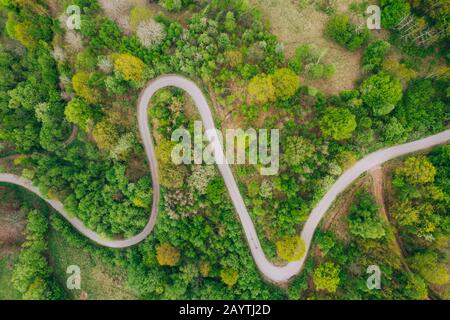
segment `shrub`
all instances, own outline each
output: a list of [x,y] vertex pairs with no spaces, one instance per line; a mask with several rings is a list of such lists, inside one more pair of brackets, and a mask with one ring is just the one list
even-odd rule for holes
[[30,23],[20,23],[15,26],[14,35],[17,40],[27,49],[31,49],[37,46],[37,42],[32,35],[30,31],[31,27]]
[[369,35],[368,29],[364,27],[360,29],[350,22],[350,17],[343,15],[337,15],[329,19],[327,24],[325,32],[327,36],[335,40],[336,42],[352,51],[357,49],[364,45],[368,41]]
[[120,96],[125,94],[129,89],[128,83],[124,79],[122,75],[118,73],[115,74],[111,76],[110,76],[105,79],[105,85],[108,92]]
[[401,168],[397,169],[396,173],[405,177],[410,184],[417,185],[425,184],[434,182],[436,174],[436,169],[432,163],[426,157],[422,156],[416,157],[409,157]]
[[167,10],[172,11],[179,11],[183,8],[183,4],[182,0],[161,0],[161,3]]
[[291,166],[296,166],[301,164],[308,159],[314,154],[315,150],[315,146],[301,136],[292,136],[287,138],[285,150],[284,155],[284,159],[287,164]]
[[76,68],[79,69],[83,69],[87,70],[92,71],[96,68],[97,64],[97,57],[93,52],[89,50],[85,50],[85,51],[79,53],[76,57],[77,61],[76,62]]
[[95,141],[98,147],[102,150],[111,151],[114,146],[117,142],[119,138],[119,135],[114,125],[108,121],[103,121],[96,124],[94,129],[92,133]]
[[415,255],[410,259],[411,267],[412,269],[417,271],[423,278],[432,284],[439,285],[443,285],[447,284],[450,280],[450,276],[446,265],[438,262],[438,257],[436,253],[427,251],[423,253],[419,253]]
[[99,32],[99,36],[98,38],[102,44],[108,48],[115,50],[117,50],[120,48],[122,40],[122,33],[118,25],[114,22],[110,20],[105,20],[100,26]]
[[404,64],[399,62],[394,59],[387,59],[383,64],[383,71],[394,76],[399,78],[400,79],[405,82],[409,82],[417,77],[417,72],[414,70],[409,68],[405,65]]

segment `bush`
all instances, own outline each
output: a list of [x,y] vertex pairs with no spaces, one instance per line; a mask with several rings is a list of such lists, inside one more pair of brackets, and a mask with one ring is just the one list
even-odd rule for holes
[[182,0],[161,0],[161,3],[167,10],[172,11],[180,11],[183,7],[183,5]]
[[450,276],[447,267],[444,263],[439,263],[437,254],[433,252],[427,251],[426,252],[415,254],[410,260],[411,268],[419,273],[424,279],[432,284],[439,285],[443,285],[447,284],[450,280]]
[[100,43],[108,48],[113,50],[117,50],[120,48],[122,41],[122,33],[120,27],[114,22],[110,20],[105,20],[100,26],[98,39]]
[[89,50],[85,50],[85,51],[79,53],[76,58],[77,59],[76,64],[76,68],[78,69],[82,69],[92,71],[94,71],[97,65],[98,60],[97,59],[97,55],[93,53],[93,52]]
[[351,207],[349,216],[348,217],[348,224],[350,233],[354,236],[360,237],[364,239],[375,239],[373,240],[384,238],[386,234],[383,224],[378,213],[378,207],[371,195],[365,191],[357,194],[356,204]]
[[334,64],[314,64],[309,67],[308,72],[308,77],[311,79],[328,79],[332,77],[335,74],[336,68]]
[[368,41],[369,37],[369,31],[365,26],[361,30],[356,26],[350,22],[350,17],[343,15],[337,15],[329,19],[327,24],[325,32],[327,36],[333,39],[339,44],[353,51],[361,47]]

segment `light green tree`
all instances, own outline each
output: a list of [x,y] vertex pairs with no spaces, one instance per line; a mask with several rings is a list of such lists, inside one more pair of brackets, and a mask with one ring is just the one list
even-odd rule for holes
[[351,138],[353,133],[357,127],[356,118],[348,109],[345,109],[332,107],[327,109],[324,115],[320,121],[320,126],[321,130],[325,137],[334,139],[338,141],[347,139]]
[[281,239],[276,242],[277,253],[280,258],[289,262],[297,261],[303,257],[305,253],[305,244],[303,240],[299,236],[295,235],[296,236],[285,237]]
[[322,264],[314,270],[313,277],[314,284],[317,290],[325,290],[331,293],[337,292],[336,291],[340,282],[340,267],[336,265],[332,262],[327,262]]

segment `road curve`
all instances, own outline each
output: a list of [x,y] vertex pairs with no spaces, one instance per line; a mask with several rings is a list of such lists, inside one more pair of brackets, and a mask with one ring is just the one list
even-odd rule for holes
[[[192,98],[199,111],[206,130],[215,129],[213,118],[206,99],[202,92],[195,83],[181,76],[175,75],[165,75],[150,81],[140,95],[138,102],[138,119],[140,133],[149,163],[152,177],[153,189],[153,202],[149,220],[143,231],[132,238],[121,240],[114,240],[105,238],[85,227],[80,220],[72,217],[63,207],[62,203],[56,200],[45,200],[83,235],[100,245],[112,248],[126,248],[137,244],[144,240],[152,231],[155,225],[158,209],[160,190],[158,175],[158,167],[148,119],[148,113],[149,103],[153,95],[159,90],[166,87],[177,87],[187,92]],[[321,220],[331,206],[338,195],[346,189],[363,173],[392,159],[432,147],[450,141],[450,129],[439,134],[417,141],[381,150],[371,154],[359,161],[341,176],[311,212],[301,234],[308,252],[315,231]],[[268,280],[278,283],[284,283],[300,272],[307,256],[307,251],[301,260],[282,266],[275,266],[265,256],[254,226],[243,200],[229,165],[219,163],[218,168],[223,178],[233,204],[239,217],[254,260],[260,271]],[[23,187],[43,198],[39,190],[28,180],[11,174],[0,174],[0,182],[15,184]],[[225,159],[223,149],[216,134],[211,134],[209,138],[213,145],[216,159]]]

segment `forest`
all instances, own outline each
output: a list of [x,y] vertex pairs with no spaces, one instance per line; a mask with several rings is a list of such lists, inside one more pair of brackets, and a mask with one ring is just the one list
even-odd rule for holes
[[[150,1],[63,0],[59,1],[0,0],[0,172],[14,173],[32,181],[48,199],[59,199],[70,213],[99,235],[120,240],[137,234],[146,226],[152,202],[152,180],[137,125],[136,106],[139,94],[149,80],[163,74],[178,73],[195,81],[209,97],[216,126],[223,129],[238,127],[281,130],[280,173],[275,176],[262,176],[258,170],[262,164],[231,166],[267,256],[278,265],[297,260],[305,255],[305,246],[299,235],[308,215],[334,182],[360,159],[373,151],[426,137],[450,128],[450,8],[445,0],[435,0],[430,8],[427,1],[381,0],[383,32],[372,32],[354,16],[364,17],[353,3],[354,14],[338,10],[332,1],[295,1],[299,11],[315,2],[318,11],[326,17],[323,38],[346,51],[359,53],[361,74],[353,89],[330,95],[305,82],[316,81],[333,82],[339,61],[329,61],[326,50],[310,43],[297,43],[293,54],[288,55],[262,13],[250,0],[172,0]],[[172,132],[179,127],[192,131],[199,116],[189,97],[179,89],[163,89],[153,98],[148,116],[156,146],[161,190],[160,212],[154,232],[139,245],[123,250],[104,249],[86,240],[53,211],[24,204],[27,219],[21,251],[16,260],[11,282],[23,299],[66,299],[69,294],[53,270],[48,235],[54,229],[68,244],[111,266],[126,270],[127,286],[138,298],[149,299],[425,299],[436,296],[447,300],[450,294],[448,260],[450,192],[449,145],[400,160],[390,175],[388,209],[392,224],[379,217],[379,206],[368,188],[359,189],[346,215],[346,236],[344,240],[332,230],[318,230],[303,272],[283,288],[264,280],[253,261],[239,221],[219,171],[212,165],[175,165],[171,162]],[[365,269],[374,263],[380,266],[388,284],[381,290],[367,290]],[[69,29],[67,8],[73,4],[81,9],[81,29]],[[399,258],[389,244],[401,238],[404,259]]]

